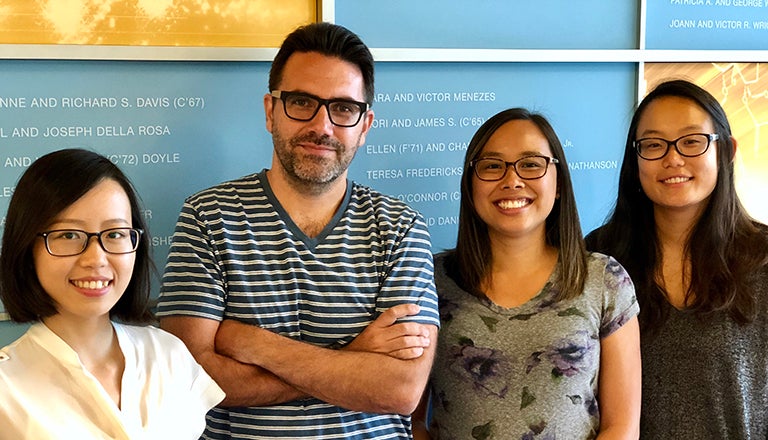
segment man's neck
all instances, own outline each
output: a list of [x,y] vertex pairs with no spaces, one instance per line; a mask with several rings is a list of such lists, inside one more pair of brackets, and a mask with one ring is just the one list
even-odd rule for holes
[[309,237],[315,237],[328,225],[344,199],[347,185],[345,173],[333,181],[325,184],[309,184],[305,182],[298,182],[288,177],[278,168],[274,168],[267,171],[266,175],[273,193],[293,222]]

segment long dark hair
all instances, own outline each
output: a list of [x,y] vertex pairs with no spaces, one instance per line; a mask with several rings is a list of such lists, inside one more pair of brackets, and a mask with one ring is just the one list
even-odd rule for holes
[[111,179],[120,184],[130,201],[132,227],[144,230],[137,251],[131,279],[124,293],[110,311],[110,316],[127,322],[138,323],[150,323],[153,318],[149,306],[150,278],[154,268],[150,256],[150,239],[137,195],[131,183],[118,167],[105,157],[94,152],[81,149],[65,149],[46,154],[35,161],[20,178],[10,202],[0,252],[0,297],[11,319],[16,322],[32,322],[57,314],[56,305],[40,284],[36,274],[33,257],[33,249],[41,231],[60,213],[105,179]]
[[659,98],[672,96],[687,99],[708,113],[718,136],[717,145],[717,160],[718,172],[716,184],[705,209],[690,233],[684,250],[691,261],[691,280],[686,296],[688,308],[701,316],[717,311],[726,311],[737,323],[745,323],[754,319],[756,312],[755,299],[749,285],[750,274],[768,261],[767,243],[764,226],[754,221],[745,211],[736,193],[734,181],[734,146],[729,122],[721,105],[709,92],[694,84],[681,79],[661,83],[643,99],[636,110],[630,124],[619,180],[618,195],[615,207],[606,224],[586,237],[589,249],[611,254],[626,268],[636,286],[636,291],[641,308],[640,321],[644,331],[657,329],[665,321],[669,311],[664,288],[656,280],[661,257],[653,212],[653,204],[641,189],[639,177],[638,157],[633,146],[637,134],[638,122],[649,104]]
[[547,244],[559,249],[560,254],[558,262],[560,277],[557,281],[560,292],[558,300],[576,297],[582,293],[586,277],[587,268],[586,255],[573,188],[563,148],[554,130],[545,117],[522,108],[511,108],[503,111],[488,119],[478,130],[470,141],[464,161],[461,183],[461,194],[458,235],[456,248],[450,252],[446,261],[448,272],[463,289],[479,297],[486,297],[479,289],[488,273],[492,258],[488,227],[475,210],[472,198],[472,180],[473,171],[470,164],[481,152],[492,135],[507,122],[518,120],[531,121],[539,128],[547,140],[553,155],[559,162],[557,172],[557,185],[559,196],[545,222]]

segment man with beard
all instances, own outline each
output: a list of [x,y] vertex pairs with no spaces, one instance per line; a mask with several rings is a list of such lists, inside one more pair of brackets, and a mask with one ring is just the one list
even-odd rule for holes
[[269,92],[264,98],[267,130],[272,134],[274,151],[271,169],[215,186],[186,199],[179,217],[165,272],[158,311],[162,327],[181,337],[199,362],[228,394],[223,404],[209,413],[204,438],[278,438],[333,439],[410,438],[412,413],[429,376],[439,324],[429,237],[423,217],[400,201],[348,180],[346,171],[356,151],[364,142],[373,120],[373,61],[370,51],[356,35],[341,26],[318,22],[298,29],[287,37],[273,62],[269,79]]

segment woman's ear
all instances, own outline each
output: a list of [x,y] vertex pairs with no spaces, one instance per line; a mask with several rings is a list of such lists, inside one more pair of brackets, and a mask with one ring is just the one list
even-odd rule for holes
[[732,155],[731,160],[733,161],[735,158],[737,147],[737,141],[732,135],[730,138],[733,146],[732,149]]

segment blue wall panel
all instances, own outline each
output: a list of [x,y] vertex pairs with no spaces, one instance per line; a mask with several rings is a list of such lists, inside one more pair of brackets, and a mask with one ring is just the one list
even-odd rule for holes
[[590,49],[631,49],[637,47],[639,3],[632,1],[580,0],[545,0],[533,1],[486,0],[480,1],[452,0],[398,0],[378,1],[336,0],[336,21],[358,32],[371,47],[436,48]]

